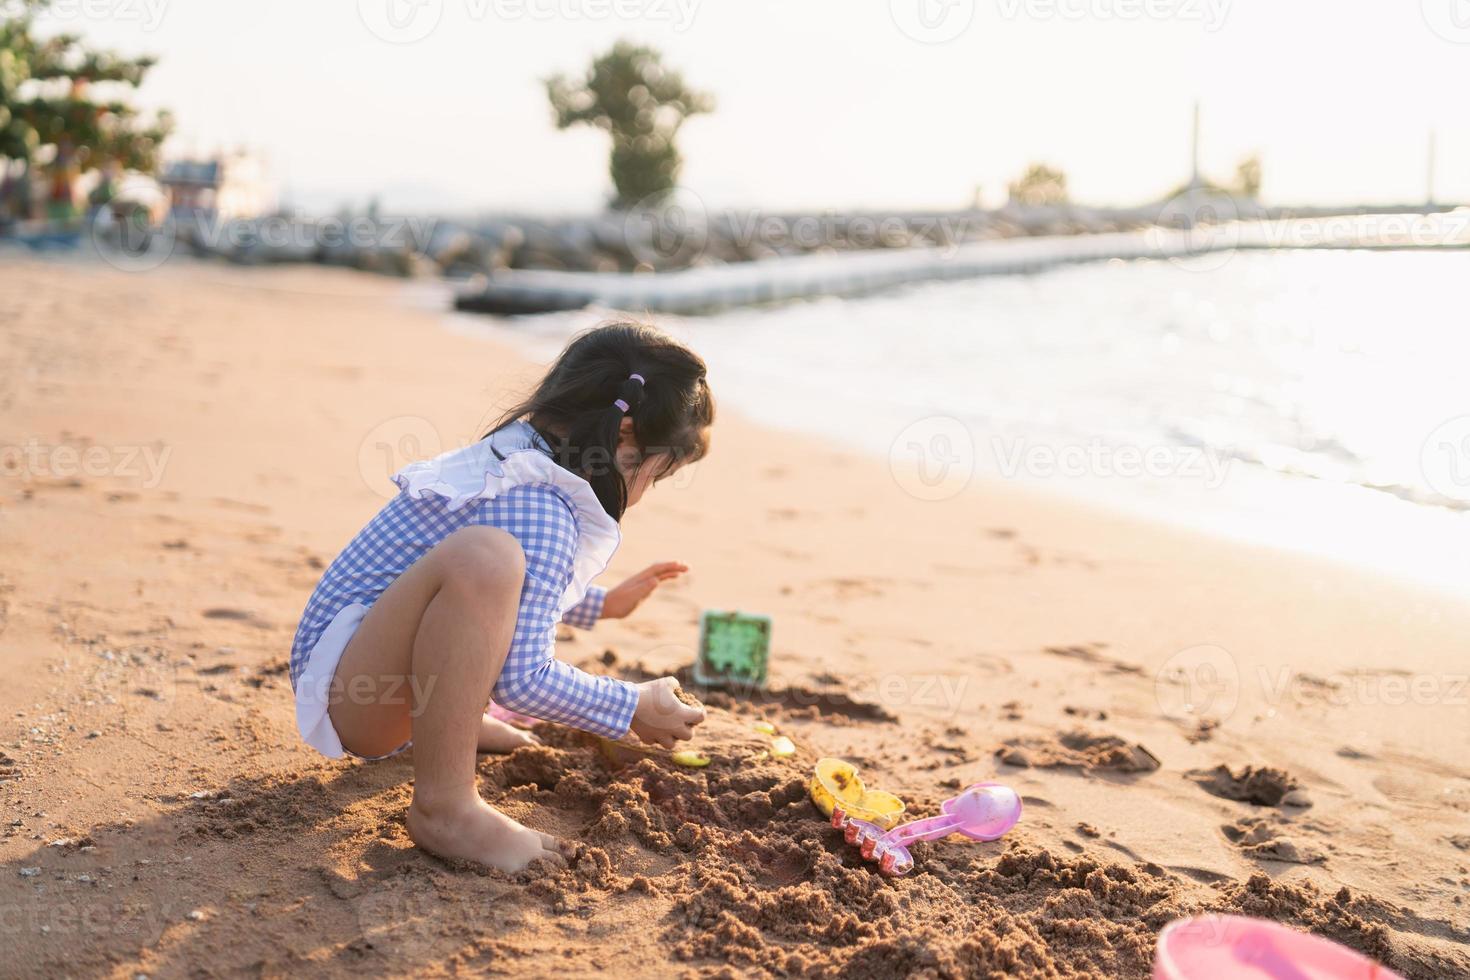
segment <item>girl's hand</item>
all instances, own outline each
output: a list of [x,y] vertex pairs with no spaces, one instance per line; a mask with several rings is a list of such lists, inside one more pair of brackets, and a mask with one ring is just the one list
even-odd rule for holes
[[604,600],[601,618],[622,618],[628,615],[664,581],[676,578],[688,570],[687,566],[679,562],[670,561],[653,564],[608,591]]
[[638,703],[630,729],[644,742],[670,748],[678,741],[692,738],[693,728],[705,720],[704,707],[687,704],[679,699],[676,693],[680,686],[673,677],[662,677],[638,684]]

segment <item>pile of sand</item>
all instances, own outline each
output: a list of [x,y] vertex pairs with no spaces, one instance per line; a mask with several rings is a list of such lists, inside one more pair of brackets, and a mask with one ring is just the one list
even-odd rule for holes
[[[1090,853],[1063,856],[1028,842],[1024,824],[1005,841],[983,845],[958,838],[915,846],[916,867],[906,878],[883,878],[815,811],[806,790],[816,747],[803,746],[792,759],[761,758],[762,736],[751,727],[752,708],[713,708],[697,744],[714,759],[706,769],[681,769],[659,750],[639,752],[549,724],[537,727],[546,744],[482,760],[482,791],[493,804],[577,844],[569,868],[536,867],[516,876],[453,868],[419,854],[387,875],[345,869],[333,890],[356,906],[373,956],[386,955],[397,967],[510,965],[545,952],[525,926],[543,917],[542,936],[577,935],[563,953],[568,969],[603,969],[626,940],[595,940],[633,929],[648,964],[684,964],[706,976],[746,974],[855,978],[918,975],[965,977],[1147,977],[1156,934],[1170,919],[1210,910],[1265,916],[1332,937],[1413,977],[1450,977],[1470,963],[1402,956],[1379,921],[1387,907],[1346,891],[1327,897],[1312,887],[1276,884],[1265,874],[1203,888],[1150,863],[1121,863]],[[254,837],[253,847],[343,816],[331,792],[313,780],[243,798],[193,801],[193,831],[202,837]],[[349,817],[376,826],[382,843],[410,854],[401,816],[409,790],[389,785]],[[937,812],[937,797],[909,801],[916,817]],[[760,714],[780,724],[784,712],[766,705]]]

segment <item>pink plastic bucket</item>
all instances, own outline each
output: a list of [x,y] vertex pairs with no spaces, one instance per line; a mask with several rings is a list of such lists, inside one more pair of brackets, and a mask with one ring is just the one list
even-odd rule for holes
[[1268,921],[1244,917],[1212,915],[1172,922],[1160,934],[1155,957],[1153,980],[1403,980],[1398,974],[1336,943]]

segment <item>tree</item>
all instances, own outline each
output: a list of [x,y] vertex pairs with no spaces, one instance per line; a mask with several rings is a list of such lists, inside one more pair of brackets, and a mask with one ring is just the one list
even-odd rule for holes
[[[73,181],[91,170],[128,170],[150,172],[157,167],[159,148],[173,125],[167,112],[147,119],[122,96],[139,86],[155,61],[148,57],[132,58],[87,47],[77,34],[37,37],[34,18],[48,7],[52,0],[0,0],[0,161],[20,163],[23,183],[33,169],[46,169],[52,181],[52,202],[69,210]],[[29,210],[29,200],[23,200],[20,208]]]
[[1236,170],[1235,190],[1240,196],[1251,199],[1258,198],[1262,183],[1262,167],[1260,157],[1255,153],[1239,161]]
[[1019,179],[1009,184],[1008,193],[1011,202],[1024,205],[1055,205],[1067,203],[1068,197],[1065,173],[1044,163],[1032,163]]
[[645,199],[674,189],[683,162],[673,141],[687,117],[714,110],[713,97],[687,87],[681,74],[664,66],[659,51],[620,40],[606,53],[596,58],[582,80],[574,82],[559,74],[547,80],[546,87],[559,130],[585,123],[607,131],[611,137],[610,172],[615,190],[614,208],[627,209]]

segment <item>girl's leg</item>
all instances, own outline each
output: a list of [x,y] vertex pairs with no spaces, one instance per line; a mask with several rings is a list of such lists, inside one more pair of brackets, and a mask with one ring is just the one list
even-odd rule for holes
[[555,839],[520,825],[483,802],[476,789],[476,750],[486,703],[506,657],[516,621],[525,560],[517,541],[500,529],[471,525],[448,536],[395,581],[368,611],[337,667],[329,716],[345,748],[366,757],[388,753],[412,736],[415,780],[413,801],[407,816],[407,830],[416,844],[440,856],[478,862],[506,870],[517,870],[539,857],[559,857]]

